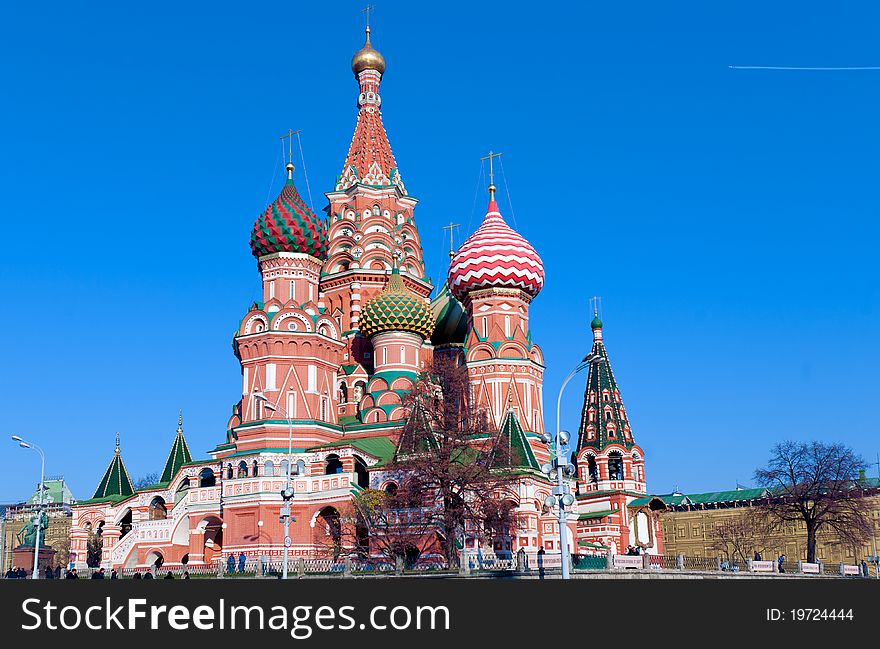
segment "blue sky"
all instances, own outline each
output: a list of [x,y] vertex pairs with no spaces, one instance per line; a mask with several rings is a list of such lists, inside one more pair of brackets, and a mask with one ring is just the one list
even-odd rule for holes
[[[546,286],[532,307],[533,337],[546,351],[545,410],[553,426],[557,386],[590,345],[588,298],[602,295],[606,342],[637,439],[645,449],[650,491],[705,491],[747,484],[775,442],[788,438],[842,440],[873,461],[877,443],[880,300],[877,272],[880,72],[775,72],[730,70],[729,65],[879,66],[880,7],[875,3],[742,2],[414,3],[381,1],[374,16],[374,42],[389,62],[382,88],[384,120],[407,187],[421,201],[416,212],[430,275],[442,278],[446,260],[442,226],[451,220],[465,225],[457,240],[475,230],[486,206],[482,188],[473,208],[482,154],[501,150],[512,209],[501,181],[501,212],[539,251],[546,264]],[[134,477],[162,469],[182,407],[186,436],[198,458],[221,439],[241,382],[230,340],[239,320],[259,293],[259,276],[247,242],[252,222],[283,182],[278,135],[299,128],[316,208],[341,168],[355,122],[357,89],[348,61],[362,42],[361,2],[16,3],[0,23],[0,297],[6,337],[0,379],[5,435],[20,434],[45,447],[48,474],[65,474],[76,496],[89,498],[112,454],[115,432],[121,432],[124,459]],[[38,478],[38,458],[9,443],[1,447],[0,503],[25,498]],[[576,430],[583,380],[567,389],[562,424]]]

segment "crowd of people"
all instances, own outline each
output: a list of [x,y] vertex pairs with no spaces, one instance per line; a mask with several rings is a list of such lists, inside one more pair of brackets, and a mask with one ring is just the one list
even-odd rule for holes
[[[60,566],[53,568],[47,565],[44,571],[42,571],[43,579],[80,579],[77,569],[73,567],[67,569],[62,576],[62,570]],[[90,573],[89,579],[108,579],[115,580],[120,578],[117,570],[112,567],[109,573],[102,567]],[[5,574],[5,579],[25,579],[30,578],[30,572],[21,567],[12,566]],[[152,579],[157,578],[150,572],[141,573],[137,572],[131,577],[134,579]],[[175,577],[171,571],[167,571],[163,579],[174,579]],[[189,571],[184,571],[180,578],[185,580],[190,578]]]

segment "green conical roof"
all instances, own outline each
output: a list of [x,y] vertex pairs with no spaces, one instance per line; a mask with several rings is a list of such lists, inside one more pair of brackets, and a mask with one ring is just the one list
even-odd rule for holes
[[395,262],[389,281],[383,291],[368,301],[363,307],[360,322],[360,329],[364,336],[369,337],[379,333],[390,331],[405,331],[418,334],[427,340],[434,330],[434,319],[431,309],[425,301],[405,286]]
[[176,436],[164,468],[160,481],[164,483],[171,481],[183,465],[192,461],[192,458],[183,434],[182,425],[182,413],[180,414]]
[[117,433],[116,442],[116,447],[113,458],[97,488],[93,497],[95,499],[99,499],[119,497],[125,497],[133,495],[135,490],[121,456],[119,441],[119,436]]
[[539,470],[539,465],[527,440],[524,432],[513,409],[509,409],[502,423],[489,465],[492,468],[530,469]]
[[600,451],[611,444],[619,444],[630,450],[634,444],[632,431],[602,338],[601,321],[595,326],[598,316],[594,321],[594,342],[591,355],[598,359],[590,364],[584,398],[581,422],[579,427],[577,451],[586,446]]
[[400,434],[395,452],[395,457],[400,458],[417,455],[436,450],[438,446],[432,427],[423,406],[421,399],[416,399],[413,404],[412,410],[409,417]]

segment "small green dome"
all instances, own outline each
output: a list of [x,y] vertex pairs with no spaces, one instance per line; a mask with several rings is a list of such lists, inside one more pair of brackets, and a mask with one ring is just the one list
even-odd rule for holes
[[467,314],[461,303],[451,294],[447,282],[431,303],[431,307],[435,322],[434,329],[430,339],[434,346],[449,344],[463,344],[467,336]]
[[598,316],[596,314],[591,322],[591,327],[593,330],[600,329],[604,326],[603,325],[602,321]]
[[415,333],[427,340],[434,330],[434,319],[431,309],[425,301],[407,288],[404,284],[397,267],[395,265],[388,283],[383,291],[369,300],[363,307],[360,323],[360,332],[368,338],[377,334],[390,331],[403,331]]

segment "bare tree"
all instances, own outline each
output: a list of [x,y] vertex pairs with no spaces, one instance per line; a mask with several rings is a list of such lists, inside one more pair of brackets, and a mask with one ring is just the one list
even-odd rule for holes
[[357,493],[347,508],[342,512],[341,519],[342,544],[353,549],[363,560],[372,561],[378,558],[380,562],[392,564],[400,557],[409,565],[413,564],[421,554],[431,549],[434,539],[434,511],[420,505],[421,499],[420,487],[411,480],[406,480],[393,492],[374,489],[365,489]]
[[157,472],[152,472],[145,475],[138,479],[134,485],[135,489],[142,489],[149,486],[156,484],[160,481],[160,474]]
[[772,526],[769,520],[767,511],[760,508],[742,509],[738,514],[726,518],[718,524],[714,532],[712,549],[719,551],[728,561],[739,561],[744,562],[753,557],[755,552],[764,552],[772,533]]
[[773,447],[767,468],[758,469],[755,473],[757,482],[769,490],[769,501],[767,507],[772,522],[779,526],[791,522],[804,522],[807,534],[807,562],[815,562],[817,533],[825,529],[833,530],[843,544],[859,547],[872,531],[864,489],[858,479],[860,471],[867,467],[866,462],[850,448],[840,443],[804,442],[785,441]]
[[499,443],[498,432],[490,429],[488,415],[472,407],[466,368],[454,357],[435,358],[433,365],[425,371],[407,398],[410,415],[401,432],[397,455],[388,465],[388,470],[405,477],[413,486],[406,489],[411,495],[418,496],[419,506],[431,511],[431,530],[449,566],[458,564],[458,543],[463,537],[486,538],[488,532],[499,529],[501,515],[508,529],[512,526],[511,516],[504,503],[511,501],[505,489],[514,481],[511,472],[504,469],[509,451],[506,444]]

